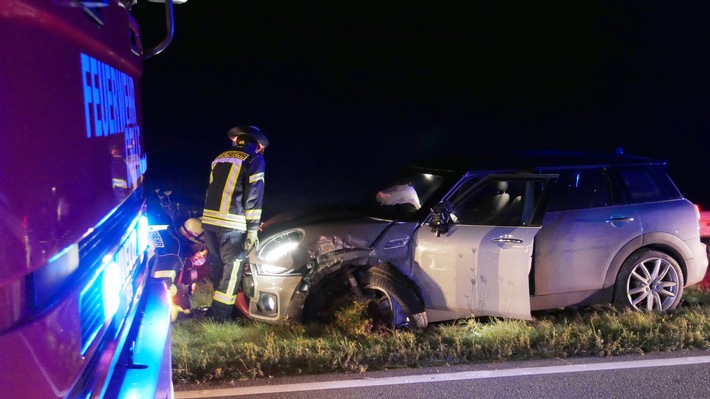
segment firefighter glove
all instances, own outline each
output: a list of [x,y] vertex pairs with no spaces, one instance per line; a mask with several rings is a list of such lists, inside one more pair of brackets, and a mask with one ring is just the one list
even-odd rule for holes
[[178,305],[174,303],[172,303],[170,309],[171,319],[172,323],[176,321],[180,313],[189,315],[192,311],[189,309],[185,309]]
[[253,248],[259,249],[258,248],[259,244],[257,232],[256,230],[251,230],[246,233],[248,234],[247,235],[246,240],[244,244],[244,248],[247,252]]

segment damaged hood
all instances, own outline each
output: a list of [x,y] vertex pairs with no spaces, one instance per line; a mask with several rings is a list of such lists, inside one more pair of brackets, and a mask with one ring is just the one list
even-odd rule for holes
[[367,248],[393,221],[377,219],[355,213],[344,206],[329,206],[325,207],[293,211],[280,214],[266,221],[262,226],[260,236],[261,240],[290,229],[301,229],[305,234],[303,244],[310,250],[314,250],[314,245],[321,247],[330,241],[337,247],[356,248]]
[[346,222],[354,219],[363,218],[363,216],[355,214],[345,206],[333,205],[328,206],[291,211],[279,214],[265,221],[262,225],[260,229],[264,236],[273,234],[287,229],[325,223],[332,223],[340,221]]
[[[276,216],[263,223],[259,237],[261,245],[257,256],[252,259],[256,263],[264,263],[273,264],[292,269],[304,264],[310,259],[331,253],[341,252],[369,252],[374,241],[394,222],[387,220],[383,220],[356,214],[344,207],[327,207],[323,208],[284,213]],[[269,255],[275,250],[280,251],[287,242],[298,242],[297,246],[275,259]]]

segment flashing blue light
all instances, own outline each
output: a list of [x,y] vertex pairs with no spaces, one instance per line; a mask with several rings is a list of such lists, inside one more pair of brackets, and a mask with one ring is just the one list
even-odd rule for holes
[[149,245],[149,223],[148,219],[145,215],[139,216],[138,225],[138,230],[137,228],[138,236],[138,254],[142,253]]
[[105,320],[111,319],[116,313],[120,304],[120,297],[122,284],[121,271],[120,266],[115,262],[112,261],[107,264],[102,276],[102,288]]
[[71,244],[73,245],[68,246],[49,259],[47,263],[52,263],[58,260],[70,251],[76,247],[76,244]]
[[140,328],[136,333],[128,338],[132,343],[130,349],[133,355],[129,357],[130,366],[125,368],[125,376],[119,386],[107,388],[113,393],[112,397],[119,398],[137,398],[174,397],[168,392],[163,392],[166,388],[171,390],[172,370],[171,364],[165,363],[164,359],[170,358],[171,339],[170,296],[163,282],[150,279],[146,285],[144,294],[145,306],[137,317],[142,318],[138,321]]

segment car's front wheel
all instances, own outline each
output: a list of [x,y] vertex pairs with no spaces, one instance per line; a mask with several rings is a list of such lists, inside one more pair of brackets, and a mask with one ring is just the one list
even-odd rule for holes
[[309,294],[304,307],[303,316],[303,322],[314,322],[327,323],[332,322],[334,314],[344,305],[357,301],[367,304],[367,316],[372,323],[374,330],[382,327],[391,328],[400,328],[404,327],[423,328],[428,325],[423,306],[410,283],[390,265],[383,264],[361,270],[348,270],[341,273],[336,273],[323,279]]
[[403,327],[425,328],[428,324],[422,303],[415,293],[412,285],[391,266],[386,264],[382,264],[371,268],[362,276],[361,281],[364,293],[374,306],[370,313],[376,323],[392,328]]
[[628,308],[646,311],[667,311],[674,310],[680,302],[683,293],[684,279],[682,271],[676,260],[667,254],[656,250],[648,249],[642,249],[629,256],[622,266],[617,277],[615,289],[614,303],[619,309]]

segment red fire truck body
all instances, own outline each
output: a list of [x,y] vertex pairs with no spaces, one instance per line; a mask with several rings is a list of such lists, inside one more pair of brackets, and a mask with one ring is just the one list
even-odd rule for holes
[[7,398],[172,397],[170,297],[163,281],[150,277],[151,261],[143,184],[147,164],[142,142],[140,81],[145,56],[137,24],[129,12],[135,1],[117,0],[5,0],[0,2],[0,36],[3,40],[0,64],[0,206],[0,373],[1,396]]

